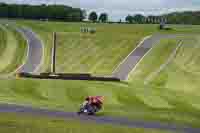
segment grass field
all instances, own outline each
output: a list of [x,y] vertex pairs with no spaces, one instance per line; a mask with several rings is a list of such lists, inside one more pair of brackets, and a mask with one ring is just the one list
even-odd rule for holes
[[[112,33],[103,31],[94,35],[89,34],[71,33],[66,33],[59,35],[58,40],[59,40],[57,49],[58,51],[57,55],[57,59],[58,59],[56,63],[57,68],[56,71],[59,72],[72,72],[79,73],[83,72],[88,73],[107,75],[111,74],[112,72],[119,63],[121,61],[125,58],[130,51],[136,47],[140,40],[144,35],[133,36],[132,34],[128,35],[115,35]],[[113,37],[110,36],[112,35]]]
[[94,123],[84,123],[77,120],[68,120],[52,118],[51,119],[46,117],[32,116],[28,116],[4,113],[0,114],[0,132],[5,133],[53,133],[57,132],[62,133],[109,133],[113,132],[118,133],[173,133],[171,132],[164,131],[152,129],[146,129],[132,128],[122,127],[118,126],[118,127],[110,125],[98,125]]
[[[173,105],[180,109],[184,106],[177,105],[181,103],[185,103],[184,107],[185,106],[191,106],[194,110],[199,111],[200,107],[199,96],[198,89],[199,91],[199,71],[200,73],[199,64],[199,48],[200,41],[199,36],[194,36],[190,38],[183,39],[183,43],[179,49],[174,59],[156,75],[154,76],[146,86],[151,87],[155,90],[156,89],[160,91],[157,95],[161,98],[168,101],[169,105]],[[134,72],[133,71],[130,77],[130,82],[134,83],[143,84],[148,77],[152,73],[161,66],[166,59],[163,58],[165,54],[169,53],[171,52],[167,52],[167,47],[170,47],[170,45],[162,45],[166,43],[163,42],[152,49],[139,64]],[[166,93],[166,91],[171,91],[171,90],[175,92],[172,94]],[[144,89],[144,95],[146,93]],[[145,96],[146,98],[150,96]],[[197,117],[200,118],[200,116]]]
[[104,95],[106,99],[103,112],[102,112],[97,115],[112,116],[120,116],[135,119],[145,120],[149,120],[170,121],[168,122],[187,124],[197,126],[199,125],[199,111],[194,107],[189,104],[181,97],[182,95],[189,96],[177,90],[168,90],[164,88],[157,88],[155,87],[134,85],[123,83],[106,83],[100,82],[78,81],[61,81],[57,80],[53,82],[50,80],[0,80],[1,88],[0,98],[2,103],[10,103],[26,105],[30,106],[50,108],[72,112],[76,112],[80,104],[86,96],[91,95]]
[[[45,55],[46,62],[44,66],[42,71],[49,71],[50,69],[51,56],[52,38],[53,32],[58,32],[57,51],[57,60],[56,64],[57,68],[57,72],[82,72],[98,74],[111,74],[118,64],[131,52],[144,37],[153,33],[157,31],[157,26],[155,25],[150,26],[146,25],[126,25],[112,24],[114,25],[106,24],[88,24],[78,23],[44,22],[39,22],[29,21],[22,21],[17,24],[28,26],[34,30],[41,38],[46,46]],[[89,27],[93,27],[97,29],[97,33],[92,35],[90,34],[86,34],[80,33],[80,28],[81,26]]]
[[13,28],[1,25],[1,46],[0,63],[0,73],[3,74],[7,74],[11,72],[13,72],[22,64],[26,57],[26,42],[22,35],[15,31]]
[[180,42],[180,39],[178,38],[174,39],[163,39],[159,42],[153,46],[152,50],[146,54],[144,59],[140,62],[136,69],[130,74],[129,78],[130,80],[133,79],[134,81],[145,82],[147,77],[149,76],[158,69],[159,69],[160,66],[165,63],[167,59],[168,59],[170,55]]
[[[165,68],[154,77],[151,80],[150,85],[153,85],[161,87],[170,88],[174,88],[175,90],[179,90],[189,94],[196,95],[198,95],[197,90],[198,92],[199,80],[199,74],[200,70],[198,66],[199,66],[199,53],[198,53],[200,46],[199,48],[200,41],[199,36],[193,36],[193,37],[185,39],[183,39],[183,43],[175,57]],[[130,79],[132,82],[139,81],[145,81],[146,78],[153,72],[160,67],[161,64],[167,60],[163,58],[162,58],[165,52],[166,55],[171,52],[167,52],[167,47],[172,46],[170,45],[163,45],[164,43],[160,44],[162,45],[158,45],[152,49],[152,51],[140,62],[135,71],[131,73]],[[159,61],[158,59],[157,57],[159,57]],[[160,47],[161,49],[158,48]],[[194,101],[195,103],[195,98]]]
[[[162,71],[161,71],[159,75],[152,80],[151,84],[155,84],[155,85],[178,90],[185,92],[184,93],[193,95],[193,99],[192,97],[193,102],[191,104],[200,109],[200,105],[197,100],[197,98],[199,95],[198,91],[199,89],[199,76],[200,78],[199,71],[200,73],[199,64],[199,52],[198,52],[200,48],[199,46],[200,42],[199,36],[198,36],[193,40],[189,40],[184,42],[184,43],[180,49],[175,59]],[[190,101],[192,100],[188,99],[186,100]]]
[[0,28],[0,57],[4,51],[6,47],[6,31],[4,29]]
[[[174,123],[187,124],[199,127],[200,119],[200,106],[198,90],[199,82],[199,36],[195,37],[184,39],[184,43],[179,50],[174,60],[167,65],[161,72],[152,79],[150,83],[144,85],[144,80],[153,72],[166,62],[172,52],[176,47],[180,39],[167,40],[163,40],[156,45],[139,64],[137,68],[130,76],[130,81],[127,83],[112,83],[81,81],[61,81],[57,80],[52,82],[52,80],[30,80],[20,79],[0,80],[1,87],[0,92],[0,101],[3,103],[11,103],[62,110],[73,112],[78,110],[80,104],[87,95],[103,95],[106,97],[104,109],[97,115],[114,116],[120,116],[132,119],[163,121]],[[144,36],[157,32],[157,25],[125,25],[91,24],[90,27],[96,27],[98,32],[94,35],[83,35],[79,33],[80,27],[85,25],[80,23],[41,22],[29,21],[18,21],[18,25],[24,25],[30,27],[40,36],[45,45],[45,62],[41,71],[50,71],[50,58],[52,42],[52,32],[55,31],[59,33],[57,61],[58,66],[57,71],[72,72],[91,72],[97,74],[110,74],[114,68],[138,43]],[[200,33],[200,28],[197,26],[188,26],[181,28],[178,26],[174,26],[174,30],[168,32],[175,33]],[[36,128],[44,128],[36,124]],[[119,130],[113,128],[110,129],[113,131]],[[20,119],[14,122],[20,122]],[[60,122],[58,126],[63,125]],[[67,130],[72,128],[66,127]],[[81,125],[76,123],[76,126]],[[56,128],[51,130],[58,130]],[[73,132],[79,132],[77,130]]]

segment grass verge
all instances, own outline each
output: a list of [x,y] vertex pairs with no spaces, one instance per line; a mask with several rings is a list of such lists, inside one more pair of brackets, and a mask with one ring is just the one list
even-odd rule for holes
[[15,114],[5,113],[0,113],[0,132],[5,133],[36,133],[34,132],[41,133],[53,133],[57,132],[62,133],[109,133],[113,132],[118,133],[146,133],[168,133],[170,132],[160,130],[152,129],[131,128],[123,127],[119,126],[107,125],[103,124],[99,125],[94,123],[84,123],[77,120],[67,120],[54,118],[50,118],[38,116],[32,116]]

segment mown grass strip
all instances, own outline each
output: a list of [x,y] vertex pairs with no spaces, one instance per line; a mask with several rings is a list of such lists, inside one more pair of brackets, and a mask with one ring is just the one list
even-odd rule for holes
[[1,57],[0,64],[0,73],[3,74],[7,74],[13,72],[21,65],[22,65],[25,59],[26,53],[26,42],[23,37],[12,28],[7,26],[1,25],[1,27],[5,32],[5,34],[1,40],[4,46],[3,46],[1,50],[1,54],[0,59]]

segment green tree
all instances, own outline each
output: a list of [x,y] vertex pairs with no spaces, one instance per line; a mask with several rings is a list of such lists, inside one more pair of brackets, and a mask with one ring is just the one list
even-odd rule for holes
[[108,21],[108,14],[106,13],[101,13],[99,17],[99,22],[103,22],[104,23]]
[[48,19],[52,20],[71,21],[78,21],[78,22],[83,20],[85,16],[84,15],[84,10],[82,10],[79,8],[73,8],[69,6],[63,5],[30,5],[24,4],[20,5],[16,4],[10,4],[0,3],[0,17],[3,18],[14,18],[33,19]]
[[138,23],[140,24],[145,22],[145,18],[146,20],[145,16],[144,16],[140,14],[135,14],[137,15],[133,16],[133,20]]
[[133,16],[129,15],[125,18],[125,21],[128,23],[133,23],[134,21]]
[[96,22],[98,18],[98,16],[96,12],[92,12],[89,14],[89,18],[88,19],[93,22]]

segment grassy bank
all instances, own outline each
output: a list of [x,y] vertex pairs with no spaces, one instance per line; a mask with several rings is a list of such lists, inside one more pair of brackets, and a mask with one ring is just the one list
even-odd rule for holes
[[138,67],[130,74],[129,78],[130,82],[132,79],[135,81],[143,82],[154,72],[163,64],[166,63],[167,60],[176,48],[180,42],[180,38],[176,38],[178,39],[170,39],[172,40],[167,39],[163,39],[156,43],[152,48],[139,63],[136,67]]
[[43,117],[35,116],[24,116],[17,114],[1,113],[0,116],[0,132],[5,133],[36,133],[34,132],[41,133],[53,133],[57,132],[62,133],[108,133],[112,132],[119,133],[146,133],[168,133],[170,132],[160,130],[150,129],[130,128],[118,126],[118,127],[110,125],[101,125],[93,123],[84,123],[77,120],[68,120],[52,118]]
[[0,31],[0,57],[2,55],[6,47],[6,32],[1,26]]
[[[130,51],[136,47],[140,40],[143,36],[139,35],[138,36],[134,35],[123,35],[119,36],[119,35],[104,31],[101,32],[94,35],[89,34],[71,33],[67,33],[59,34],[58,41],[59,39],[57,50],[58,50],[57,54],[56,71],[59,72],[67,72],[84,73],[82,72],[89,73],[107,75],[111,74],[112,72],[119,63],[121,61],[125,58]],[[112,34],[113,37],[112,37],[108,34]]]
[[200,76],[199,71],[200,73],[199,64],[199,57],[200,55],[198,51],[199,51],[200,47],[199,48],[200,41],[199,36],[197,36],[192,40],[188,40],[184,41],[184,42],[176,56],[172,62],[162,71],[155,77],[151,83],[152,85],[156,85],[156,86],[169,88],[179,90],[184,92],[185,93],[193,95],[193,102],[191,102],[192,100],[187,98],[188,102],[190,101],[192,105],[199,108],[200,107],[198,103],[196,98],[199,96],[198,89],[199,91],[199,78]]
[[[106,100],[105,101],[104,110],[98,115],[111,116],[120,116],[129,118],[149,120],[163,121],[167,121],[177,123],[189,124],[194,125],[198,125],[199,121],[199,116],[198,109],[192,106],[187,102],[183,101],[182,97],[176,97],[178,96],[184,95],[188,97],[191,96],[180,91],[167,90],[164,88],[159,88],[147,86],[143,86],[120,83],[106,83],[100,82],[78,81],[61,81],[57,80],[52,82],[52,80],[1,80],[0,83],[1,84],[0,101],[3,103],[10,103],[26,105],[30,106],[50,108],[72,112],[76,112],[79,107],[80,103],[82,103],[85,97],[89,95],[104,95]],[[172,103],[175,102],[176,104]]]
[[[150,95],[156,90],[158,92],[154,93],[158,96],[158,99],[153,99],[158,102],[165,101],[170,105],[173,105],[173,107],[176,107],[176,110],[182,110],[192,113],[192,112],[184,107],[193,108],[193,113],[194,113],[199,111],[200,107],[199,96],[198,89],[199,91],[199,76],[200,78],[199,71],[200,73],[199,64],[199,48],[200,40],[198,35],[192,37],[188,38],[182,38],[183,42],[181,46],[178,50],[174,58],[152,78],[148,84],[144,85],[146,79],[162,65],[166,61],[169,56],[171,49],[169,52],[168,49],[169,47],[173,47],[176,45],[166,45],[162,41],[160,46],[160,44],[156,45],[138,65],[134,72],[133,71],[130,77],[130,82],[136,84],[141,84],[147,87],[144,89],[140,89],[141,92],[140,97],[145,97],[147,103],[148,102],[153,100]],[[146,89],[150,87],[152,89]],[[174,93],[168,93],[172,91]],[[199,114],[197,117],[200,118]]]
[[4,34],[2,37],[1,35],[2,39],[1,41],[3,41],[1,46],[3,46],[1,50],[2,51],[1,54],[0,59],[1,57],[0,64],[0,73],[3,74],[7,74],[11,72],[13,72],[21,65],[22,65],[26,57],[27,45],[25,40],[20,33],[17,32],[14,28],[5,26],[2,25],[1,27],[4,32]]
[[[57,72],[91,72],[97,74],[111,74],[115,68],[137,45],[142,39],[144,37],[153,33],[157,31],[157,25],[136,25],[102,24],[97,24],[75,23],[54,22],[26,21],[17,21],[18,24],[32,28],[34,32],[36,32],[43,41],[45,46],[45,62],[42,71],[49,71],[50,69],[51,58],[52,38],[53,32],[58,32],[57,51]],[[97,30],[97,34],[86,34],[80,33],[80,27],[93,27]]]

